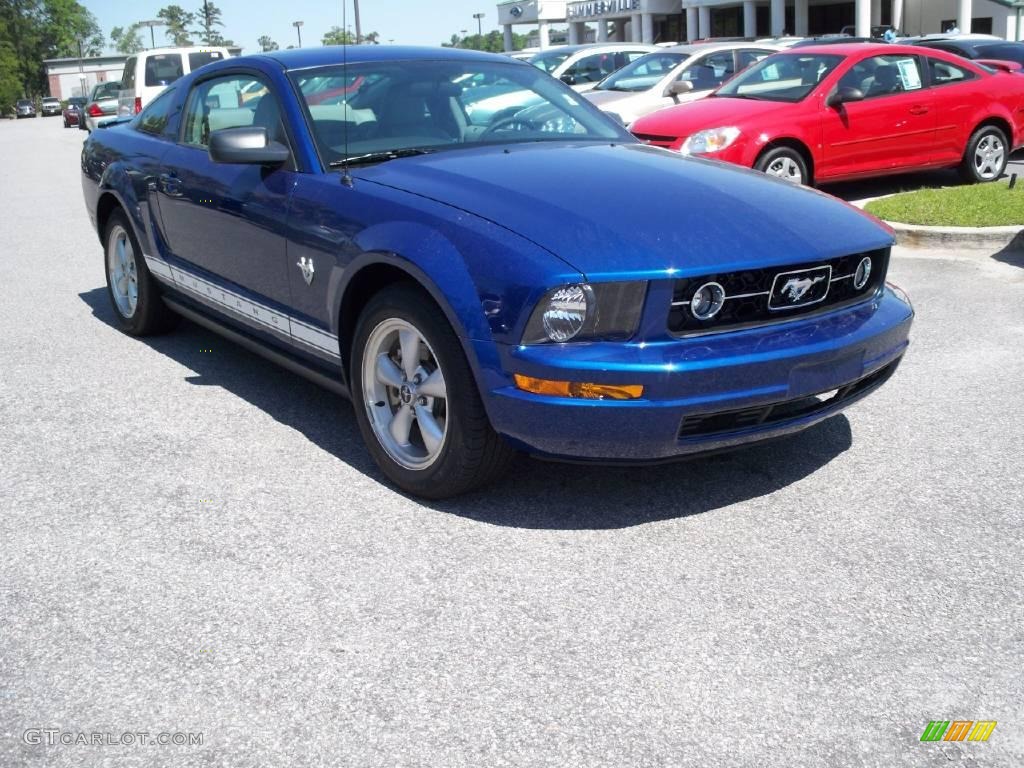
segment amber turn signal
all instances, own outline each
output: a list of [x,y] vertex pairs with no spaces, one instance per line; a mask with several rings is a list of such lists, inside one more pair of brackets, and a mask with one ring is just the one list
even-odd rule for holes
[[519,389],[536,394],[570,398],[599,400],[604,399],[624,400],[640,398],[643,393],[643,385],[625,385],[559,381],[541,379],[515,374],[514,379],[516,385]]

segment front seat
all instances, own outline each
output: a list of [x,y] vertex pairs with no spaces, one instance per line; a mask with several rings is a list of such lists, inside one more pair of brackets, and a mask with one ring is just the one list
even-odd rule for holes
[[271,94],[267,93],[260,99],[254,114],[252,125],[256,127],[262,127],[266,129],[270,141],[286,143],[279,106]]
[[895,93],[900,90],[899,76],[895,67],[890,65],[879,66],[875,71],[874,78],[867,95],[872,96],[885,95]]

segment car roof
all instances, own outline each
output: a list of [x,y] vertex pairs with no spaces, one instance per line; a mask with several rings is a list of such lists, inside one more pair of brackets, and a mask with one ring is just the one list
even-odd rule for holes
[[665,48],[661,51],[691,54],[706,52],[712,52],[720,50],[731,50],[741,48],[761,48],[775,50],[779,48],[778,44],[770,42],[758,42],[749,40],[747,41],[712,42],[683,44]]
[[291,70],[341,64],[345,61],[350,64],[371,62],[447,60],[490,61],[516,64],[515,60],[501,54],[483,52],[451,47],[426,47],[383,45],[359,45],[355,46],[328,46],[278,51],[247,56],[230,60],[235,64],[253,59],[274,60],[286,69]]
[[811,53],[849,55],[865,53],[873,55],[886,54],[898,54],[915,55],[920,54],[919,50],[911,45],[862,42],[860,43],[825,44],[810,45],[793,48],[781,53],[790,52],[805,55]]

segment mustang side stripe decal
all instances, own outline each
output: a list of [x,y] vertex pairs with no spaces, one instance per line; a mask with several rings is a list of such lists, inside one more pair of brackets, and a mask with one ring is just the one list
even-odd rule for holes
[[145,255],[147,267],[154,276],[190,294],[204,302],[233,312],[281,334],[296,342],[339,359],[337,337],[323,330],[214,284],[203,278],[179,267],[170,265],[157,257]]

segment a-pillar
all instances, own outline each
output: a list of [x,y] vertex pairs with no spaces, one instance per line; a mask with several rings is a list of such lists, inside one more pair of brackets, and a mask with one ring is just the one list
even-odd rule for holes
[[796,36],[803,37],[807,37],[809,33],[809,19],[808,0],[795,0],[795,28],[793,32]]
[[757,10],[754,0],[746,0],[743,4],[744,32],[744,37],[753,38],[757,37]]
[[785,30],[785,0],[771,0],[770,13],[771,25],[770,32],[771,36],[781,36]]
[[972,6],[972,0],[959,0],[958,4],[957,25],[962,34],[967,34],[971,32]]

